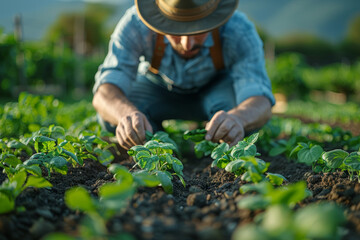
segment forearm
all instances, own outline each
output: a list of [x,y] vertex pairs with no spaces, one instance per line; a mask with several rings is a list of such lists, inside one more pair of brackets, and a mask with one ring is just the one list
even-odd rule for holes
[[114,125],[117,125],[119,120],[123,116],[132,112],[137,111],[137,108],[128,100],[123,92],[119,88],[112,84],[104,84],[99,87],[97,91],[94,95],[92,103],[96,110],[104,120]]
[[242,123],[244,128],[246,132],[262,127],[271,117],[271,106],[270,102],[267,97],[261,96],[255,96],[248,99],[241,103],[237,106],[229,111],[227,113],[232,114],[238,117]]

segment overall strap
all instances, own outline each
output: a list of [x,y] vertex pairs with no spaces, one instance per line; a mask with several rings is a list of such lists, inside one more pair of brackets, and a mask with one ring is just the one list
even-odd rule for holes
[[221,42],[219,30],[218,28],[217,28],[212,31],[212,35],[214,43],[214,44],[210,49],[210,54],[212,58],[213,63],[216,69],[217,70],[221,70],[225,68],[223,59]]
[[[212,31],[212,35],[214,43],[214,45],[209,49],[212,60],[216,70],[221,70],[224,68],[224,64],[221,44],[219,31],[220,30],[216,29]],[[158,34],[157,34],[155,46],[152,59],[151,64],[148,70],[155,74],[159,74],[159,70],[166,46],[164,42],[164,35]]]
[[161,61],[163,57],[166,45],[165,46],[164,39],[164,35],[158,34],[157,34],[155,46],[152,59],[151,64],[148,70],[155,74],[158,74],[161,63]]

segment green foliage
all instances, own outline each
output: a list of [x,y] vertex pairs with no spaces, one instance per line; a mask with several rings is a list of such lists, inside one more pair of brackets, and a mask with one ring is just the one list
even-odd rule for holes
[[346,219],[341,208],[331,203],[321,204],[311,204],[293,213],[286,205],[280,205],[280,204],[271,206],[262,214],[256,217],[256,223],[244,225],[236,229],[232,237],[233,240],[248,239],[265,239],[269,240],[288,239],[298,240],[313,239],[323,239],[336,240],[342,237],[341,232],[339,227],[345,223]]
[[50,187],[53,185],[41,176],[28,175],[25,169],[22,169],[11,176],[2,183],[0,187],[0,198],[1,202],[0,207],[0,214],[6,213],[11,211],[15,209],[15,201],[17,196],[28,187],[34,187],[39,188]]
[[299,182],[292,184],[287,185],[274,188],[272,184],[268,182],[264,181],[256,184],[247,184],[240,187],[240,192],[243,193],[251,192],[255,192],[260,193],[255,195],[249,195],[241,199],[238,203],[238,207],[242,209],[249,209],[254,210],[261,209],[265,209],[272,205],[284,205],[288,206],[292,208],[297,203],[312,195],[312,194],[306,187],[306,182]]
[[[308,90],[305,85],[301,75],[301,72],[306,66],[303,56],[293,53],[287,53],[289,54],[284,54],[278,57],[275,62],[268,62],[267,67],[267,71],[270,79],[271,79],[273,91],[276,93],[281,93],[285,95],[289,98],[297,98],[305,96],[308,94]],[[293,90],[296,89],[296,91]]]
[[[173,193],[173,186],[171,181],[174,175],[178,176],[185,187],[185,182],[183,178],[183,165],[181,161],[177,158],[173,156],[173,152],[178,150],[178,148],[165,132],[159,132],[155,133],[150,140],[143,145],[138,145],[131,148],[128,151],[129,156],[132,156],[137,165],[141,168],[156,176],[159,181],[164,189],[166,193]],[[170,173],[169,171],[173,171],[175,173]]]
[[90,117],[95,115],[95,111],[90,103],[84,101],[74,104],[69,107],[65,107],[65,104],[52,96],[37,96],[23,92],[20,95],[17,103],[11,102],[6,103],[3,107],[0,105],[0,138],[9,137],[7,138],[13,137],[18,138],[23,135],[28,136],[37,131],[42,127],[53,125],[57,125],[69,130],[75,134],[79,134],[80,131],[88,129],[95,131],[100,131],[100,126],[97,124],[96,119],[90,118]]

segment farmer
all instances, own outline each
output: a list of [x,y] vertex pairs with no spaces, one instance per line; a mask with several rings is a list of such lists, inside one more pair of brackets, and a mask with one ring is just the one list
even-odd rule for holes
[[271,108],[275,102],[265,68],[262,44],[253,24],[241,13],[236,11],[238,0],[135,0],[135,5],[127,11],[120,21],[111,37],[108,54],[98,71],[95,78],[93,105],[98,113],[99,122],[109,131],[114,132],[121,147],[128,149],[135,145],[144,144],[146,130],[153,132],[160,130],[162,121],[166,119],[179,119],[208,121],[205,128],[207,132],[206,139],[215,142],[227,142],[232,146],[244,138],[246,134],[263,126],[271,118]]

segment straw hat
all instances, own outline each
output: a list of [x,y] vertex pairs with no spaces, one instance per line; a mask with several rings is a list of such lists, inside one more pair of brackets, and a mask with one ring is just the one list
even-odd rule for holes
[[231,16],[237,7],[238,0],[135,0],[135,3],[138,14],[142,21],[152,30],[161,34],[178,35],[190,35],[199,34],[210,31],[224,24]]

